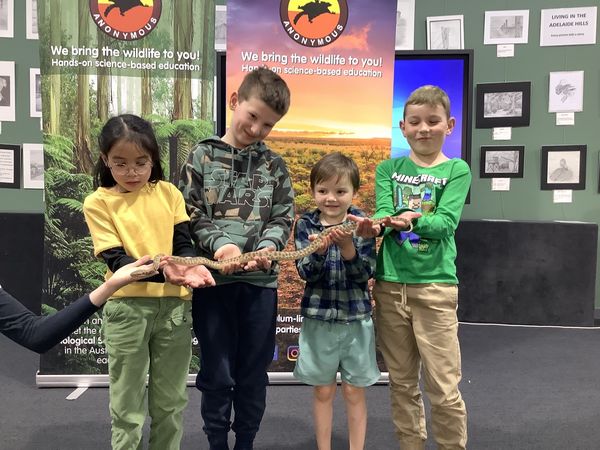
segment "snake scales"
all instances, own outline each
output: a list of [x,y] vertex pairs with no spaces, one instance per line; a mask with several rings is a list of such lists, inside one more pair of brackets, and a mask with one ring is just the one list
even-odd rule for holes
[[[318,250],[324,239],[335,230],[346,232],[353,232],[357,226],[356,222],[350,221],[341,224],[329,227],[320,232],[310,244],[304,248],[293,251],[255,251],[242,254],[236,257],[217,261],[204,257],[190,257],[170,256],[168,261],[178,264],[190,266],[201,265],[214,269],[219,270],[228,265],[233,264],[243,264],[254,260],[258,257],[267,259],[271,261],[277,261],[296,260],[302,258],[311,254]],[[156,273],[158,269],[160,261],[166,255],[162,254],[158,254],[153,257],[152,265],[148,268],[141,268],[136,270],[131,273],[132,278],[137,279],[143,279]],[[380,224],[386,220],[389,216],[372,220],[374,224]],[[410,221],[403,219],[408,228],[406,231],[412,231],[412,224]]]

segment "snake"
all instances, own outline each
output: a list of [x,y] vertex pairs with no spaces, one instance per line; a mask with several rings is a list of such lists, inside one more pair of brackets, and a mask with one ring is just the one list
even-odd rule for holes
[[[357,222],[349,221],[326,228],[318,234],[310,244],[304,248],[292,251],[255,251],[244,253],[238,256],[217,261],[202,256],[192,257],[169,256],[169,262],[182,265],[191,266],[202,265],[217,270],[222,270],[225,266],[233,264],[244,264],[259,258],[265,258],[271,261],[285,261],[301,259],[317,251],[321,246],[325,238],[333,232],[337,230],[344,232],[354,232],[357,227]],[[165,254],[158,254],[153,257],[151,265],[147,268],[143,268],[137,269],[131,273],[131,277],[136,280],[142,279],[157,273],[161,259],[165,257]],[[412,222],[403,218],[396,218],[403,221],[407,227],[405,231],[410,232],[413,228]],[[374,219],[370,219],[374,225],[381,224],[391,216]]]

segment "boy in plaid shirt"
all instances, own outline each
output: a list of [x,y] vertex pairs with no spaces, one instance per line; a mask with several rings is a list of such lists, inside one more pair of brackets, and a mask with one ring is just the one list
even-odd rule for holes
[[[341,373],[343,395],[345,400],[348,418],[350,449],[364,449],[367,419],[366,403],[364,387],[374,384],[381,377],[376,361],[373,323],[371,317],[372,307],[367,283],[373,274],[376,258],[375,239],[354,237],[352,233],[336,230],[327,236],[318,251],[297,261],[298,273],[306,282],[301,308],[303,319],[299,342],[300,353],[293,375],[304,383],[314,386],[314,400],[313,407],[316,438],[318,450],[331,449],[333,402],[336,390],[336,373]],[[313,167],[310,177],[311,190],[317,209],[300,217],[295,226],[295,248],[305,248],[314,237],[328,227],[344,223],[348,214],[364,217],[364,213],[351,204],[358,190],[360,182],[358,168],[353,160],[337,152],[326,155]]]

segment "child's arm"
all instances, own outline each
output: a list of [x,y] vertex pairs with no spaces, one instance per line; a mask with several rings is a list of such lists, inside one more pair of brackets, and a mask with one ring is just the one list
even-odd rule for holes
[[[296,260],[296,265],[299,276],[304,280],[310,282],[315,282],[325,277],[324,263],[326,259],[325,255],[327,246],[314,253],[298,260]],[[309,222],[301,217],[296,222],[294,230],[294,236],[295,248],[299,250],[308,246],[311,242],[310,236],[314,234],[309,228]]]
[[190,154],[187,163],[182,167],[179,184],[179,188],[182,192],[188,214],[190,218],[190,230],[196,244],[203,253],[210,255],[214,255],[217,250],[227,244],[235,245],[235,243],[228,234],[215,224],[211,218],[206,200],[204,194],[204,178],[202,169],[206,155],[207,146],[200,145],[193,150]]
[[[294,219],[294,192],[292,186],[291,179],[284,161],[280,156],[272,161],[272,174],[277,179],[277,183],[273,190],[272,205],[269,219],[266,223],[256,247],[257,251],[282,250],[284,249],[290,236],[292,226]],[[257,258],[257,260],[249,262],[246,266],[244,270],[254,270],[257,268],[265,270],[269,270],[271,266],[271,261],[266,258]]]
[[373,275],[376,262],[376,242],[374,238],[365,239],[360,237],[352,238],[352,244],[355,249],[355,257],[351,259],[344,258],[343,262],[345,266],[346,276],[357,283],[366,283]]
[[283,250],[285,247],[290,236],[292,226],[294,219],[294,193],[290,177],[287,168],[283,159],[279,157],[274,159],[272,163],[273,176],[277,179],[277,184],[274,188],[273,192],[271,213],[257,244],[257,250],[268,247],[274,246],[276,250]]
[[419,235],[426,238],[437,239],[441,239],[454,234],[459,222],[471,181],[471,175],[469,167],[466,162],[460,160],[454,167],[433,214],[426,214],[414,221],[414,231]]

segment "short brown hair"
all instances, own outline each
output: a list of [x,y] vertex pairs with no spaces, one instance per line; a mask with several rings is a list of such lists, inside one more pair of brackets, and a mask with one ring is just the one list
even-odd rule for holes
[[240,101],[248,100],[250,97],[255,96],[261,100],[277,113],[282,116],[286,114],[290,105],[290,92],[286,83],[281,77],[266,66],[262,66],[253,70],[246,75],[238,89],[238,97]]
[[407,100],[406,100],[404,108],[404,118],[406,115],[406,106],[411,105],[426,105],[434,107],[441,105],[445,109],[447,118],[451,118],[450,109],[450,101],[446,92],[437,86],[431,85],[425,85],[418,88],[412,92]]
[[351,183],[355,192],[358,191],[360,184],[360,177],[358,167],[352,158],[346,156],[340,152],[334,152],[326,155],[317,162],[312,168],[310,176],[310,186],[312,191],[317,184],[335,177],[339,180],[344,177],[347,176]]

